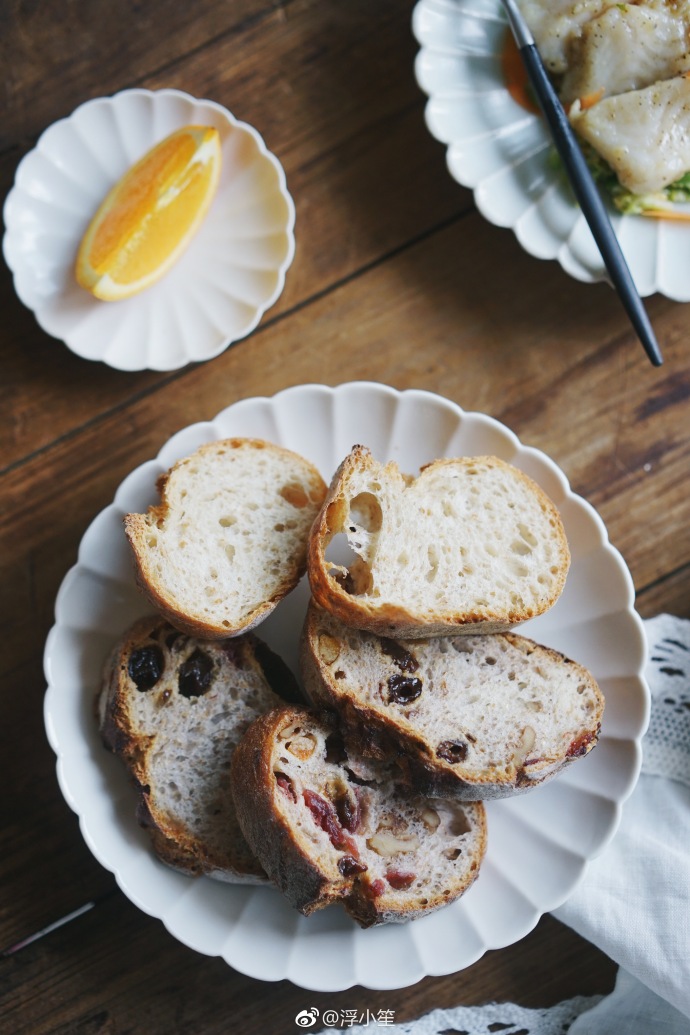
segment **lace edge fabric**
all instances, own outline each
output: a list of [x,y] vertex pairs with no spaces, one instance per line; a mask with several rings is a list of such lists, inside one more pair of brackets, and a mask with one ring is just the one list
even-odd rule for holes
[[660,776],[679,781],[690,786],[690,621],[666,614],[662,614],[644,622],[648,643],[648,658],[645,673],[651,692],[651,710],[649,726],[644,738],[642,772],[647,775]]
[[[553,1007],[533,1009],[510,1004],[492,1003],[481,1006],[434,1010],[417,1020],[400,1024],[390,1019],[391,1011],[378,1011],[386,1015],[383,1023],[375,1012],[346,1011],[324,1011],[320,1019],[330,1022],[328,1027],[320,1029],[318,1035],[324,1035],[333,1030],[344,1030],[356,1035],[373,1035],[375,1031],[389,1032],[393,1035],[498,1035],[564,1035],[578,1017],[598,1004],[603,996],[575,997],[562,1002]],[[357,1024],[350,1024],[350,1015],[356,1015]]]

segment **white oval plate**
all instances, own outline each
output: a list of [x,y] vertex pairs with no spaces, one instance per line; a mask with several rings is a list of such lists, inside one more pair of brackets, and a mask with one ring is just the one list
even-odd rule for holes
[[[584,283],[609,280],[598,249],[564,175],[553,162],[551,137],[542,119],[521,107],[507,92],[501,68],[501,51],[509,28],[499,0],[419,0],[413,12],[413,30],[420,47],[414,68],[419,85],[428,96],[425,119],[432,135],[447,146],[446,163],[455,181],[473,190],[476,206],[485,218],[496,225],[512,229],[523,248],[538,259],[556,259],[567,273]],[[690,301],[690,228],[687,224],[620,214],[609,205],[610,218],[640,295],[647,296],[657,291],[676,301]]]
[[[258,132],[215,102],[196,99],[177,90],[151,91],[136,89],[85,102],[69,117],[51,125],[17,167],[14,186],[5,201],[3,252],[20,300],[33,311],[41,327],[83,358],[101,361],[120,370],[171,370],[216,356],[231,343],[249,334],[281,293],[294,252],[294,207],[280,162],[270,154]],[[153,145],[181,126],[194,123],[215,126],[220,133],[222,154],[220,182],[209,212],[183,255],[159,282],[129,299],[108,303],[94,298],[75,282],[74,264],[79,243],[100,202],[125,171]]]
[[[238,971],[263,980],[287,979],[304,988],[330,992],[356,985],[382,989],[408,986],[428,975],[452,973],[470,965],[488,949],[510,945],[530,932],[542,914],[562,904],[582,877],[588,860],[601,851],[617,829],[621,804],[636,783],[641,759],[640,738],[647,724],[649,692],[642,676],[646,650],[642,625],[633,608],[634,592],[629,572],[592,507],[572,493],[563,474],[547,455],[522,445],[510,430],[487,416],[462,411],[457,405],[423,390],[399,392],[380,384],[361,382],[330,388],[314,384],[291,388],[271,398],[248,398],[225,409],[211,422],[192,425],[174,436],[154,459],[133,470],[83,536],[77,563],[65,577],[56,601],[56,620],[45,649],[47,736],[58,757],[58,779],[67,802],[78,815],[84,838],[97,859],[113,873],[125,894],[145,912],[161,919],[173,936],[202,953],[221,956]],[[260,436],[303,454],[316,464],[327,481],[355,443],[366,443],[380,460],[395,459],[408,473],[439,456],[495,454],[519,467],[541,484],[561,510],[573,557],[563,596],[549,613],[523,625],[525,633],[589,666],[604,691],[607,703],[600,742],[596,750],[548,784],[515,799],[488,803],[488,851],[478,880],[459,901],[419,921],[362,931],[338,906],[302,918],[275,889],[237,886],[182,876],[157,861],[134,817],[134,795],[120,762],[101,746],[92,709],[106,655],[126,626],[149,609],[135,588],[122,516],[156,502],[156,476],[206,441],[229,436]],[[305,579],[258,631],[296,671],[298,638],[309,594]]]

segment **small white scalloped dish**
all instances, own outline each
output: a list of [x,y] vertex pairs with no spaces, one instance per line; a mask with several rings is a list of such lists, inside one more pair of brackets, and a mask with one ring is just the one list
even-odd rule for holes
[[[501,53],[509,29],[500,0],[419,0],[413,12],[413,32],[421,48],[414,63],[417,82],[428,97],[425,114],[429,133],[447,147],[446,158],[450,174],[459,184],[472,189],[478,210],[491,224],[512,229],[523,249],[536,258],[557,260],[569,276],[586,283],[609,280],[593,236],[564,175],[552,159],[553,143],[543,119],[520,106],[508,93],[501,66]],[[690,224],[621,214],[608,204],[611,220],[640,296],[660,293],[676,301],[690,301]]]
[[[195,424],[174,435],[155,458],[134,470],[119,487],[114,500],[90,525],[82,540],[77,563],[66,575],[56,601],[56,619],[45,648],[47,736],[56,754],[59,784],[93,854],[115,877],[123,892],[145,912],[160,919],[178,940],[204,954],[219,956],[240,972],[267,981],[287,979],[304,988],[330,992],[358,985],[379,989],[409,986],[426,976],[453,973],[470,965],[488,950],[514,944],[534,927],[541,915],[564,903],[582,876],[588,861],[603,850],[617,828],[622,804],[636,783],[641,763],[640,739],[648,722],[649,692],[643,677],[646,650],[642,624],[634,609],[633,582],[619,553],[610,545],[603,523],[591,506],[572,492],[563,473],[543,452],[522,445],[513,433],[491,417],[465,411],[435,394],[414,390],[400,392],[380,384],[356,382],[333,388],[313,384],[291,388],[273,397],[245,399],[225,409],[212,422]],[[422,464],[443,456],[494,454],[524,470],[544,488],[561,511],[573,559],[563,594],[551,611],[521,627],[525,634],[578,660],[592,671],[607,699],[599,746],[557,778],[517,798],[487,803],[488,850],[477,881],[459,901],[417,922],[362,930],[336,905],[305,919],[273,888],[226,885],[207,878],[191,879],[167,868],[154,857],[147,835],[135,823],[135,795],[121,763],[102,746],[92,712],[106,656],[129,623],[149,609],[135,587],[129,550],[122,527],[123,514],[154,504],[156,476],[206,441],[233,436],[261,437],[299,452],[316,464],[327,481],[355,443],[366,443],[380,460],[395,459],[403,470],[414,474]],[[308,599],[306,578],[256,631],[297,671],[297,643]]]
[[[248,335],[279,296],[294,253],[294,205],[287,190],[284,171],[256,130],[213,101],[199,100],[177,90],[150,91],[135,89],[85,102],[68,117],[52,124],[18,165],[14,185],[5,202],[3,252],[21,302],[33,311],[40,326],[84,359],[99,360],[119,370],[171,370],[218,355],[233,342]],[[131,298],[113,302],[99,301],[78,285],[73,274],[77,248],[90,221],[107,192],[145,152],[176,129],[189,124],[213,125],[220,133],[222,162],[219,184],[208,214],[183,254],[160,281]]]

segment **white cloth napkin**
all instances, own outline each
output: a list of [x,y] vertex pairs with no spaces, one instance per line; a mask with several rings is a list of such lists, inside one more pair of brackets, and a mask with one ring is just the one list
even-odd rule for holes
[[[643,766],[639,782],[623,810],[621,824],[610,845],[588,868],[584,879],[567,902],[553,914],[604,951],[629,973],[618,978],[625,995],[638,1003],[632,1015],[619,1030],[627,1034],[690,1031],[690,621],[663,615],[645,622],[649,650],[646,674],[653,696],[649,728],[643,740]],[[571,1027],[572,1034],[613,1030],[592,1026],[597,1012]],[[638,1019],[647,1001],[653,1022]],[[676,1009],[670,1012],[665,1005],[664,1028],[659,1017],[660,1001]],[[645,998],[645,987],[656,995]],[[607,1010],[605,1002],[598,1007],[599,1012]]]
[[[572,999],[550,1009],[530,1010],[507,1003],[434,1011],[415,1021],[384,1028],[395,1035],[436,1035],[450,1030],[475,1035],[499,1031],[504,1035],[529,1031],[531,1035],[686,1035],[690,1035],[690,622],[664,614],[645,623],[649,651],[646,674],[653,697],[649,728],[643,740],[644,755],[641,778],[623,809],[621,824],[610,845],[590,865],[583,880],[569,900],[553,914],[620,964],[616,987],[609,996]],[[371,1024],[348,1028],[352,1033],[373,1031]]]

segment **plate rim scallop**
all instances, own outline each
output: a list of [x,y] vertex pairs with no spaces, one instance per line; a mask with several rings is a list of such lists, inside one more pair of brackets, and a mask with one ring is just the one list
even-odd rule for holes
[[[3,227],[2,254],[12,276],[15,293],[23,305],[31,311],[41,329],[52,338],[60,341],[73,353],[88,361],[101,362],[115,369],[132,372],[149,369],[161,372],[177,370],[192,363],[208,361],[251,334],[283,292],[287,273],[294,259],[296,247],[295,238],[296,207],[288,187],[284,167],[276,155],[269,150],[261,133],[252,125],[236,116],[222,104],[209,98],[198,98],[178,88],[167,87],[155,90],[133,87],[83,101],[67,115],[53,122],[42,130],[33,146],[18,162],[11,187],[2,206]],[[254,305],[254,316],[240,332],[220,335],[214,345],[197,356],[186,347],[184,357],[133,365],[119,361],[116,355],[108,357],[107,344],[102,355],[88,354],[84,348],[59,331],[45,313],[46,303],[38,301],[24,290],[22,278],[31,267],[24,259],[18,243],[22,241],[21,214],[22,198],[30,198],[23,186],[23,180],[41,153],[48,135],[61,132],[91,108],[107,107],[116,108],[133,100],[141,100],[154,106],[176,101],[180,104],[212,111],[219,120],[253,140],[260,157],[271,165],[276,175],[276,190],[286,206],[285,221],[280,230],[285,239],[285,255],[275,268],[276,284],[270,294]],[[121,306],[123,302],[101,303],[110,307]],[[35,292],[36,274],[32,274],[32,288]]]
[[[629,593],[633,581],[622,557],[609,540],[603,522],[592,506],[573,492],[563,471],[543,451],[524,445],[508,427],[486,414],[470,411],[435,393],[420,389],[397,390],[377,381],[349,381],[333,387],[315,383],[291,386],[273,395],[240,399],[220,411],[213,420],[188,425],[162,445],[156,457],[138,466],[124,479],[110,503],[85,527],[77,562],[66,573],[55,600],[55,622],[48,635],[44,651],[44,670],[47,687],[44,700],[44,720],[48,742],[55,754],[58,783],[68,805],[78,816],[82,836],[98,861],[113,874],[123,893],[148,915],[160,919],[173,936],[191,948],[208,955],[219,955],[237,971],[264,981],[289,980],[300,987],[316,991],[338,991],[357,984],[380,989],[404,988],[426,976],[454,973],[470,965],[490,949],[512,945],[530,932],[544,913],[562,904],[581,880],[590,859],[604,849],[617,830],[623,803],[635,787],[641,764],[641,740],[649,718],[649,690],[644,677],[646,650],[644,628]],[[644,699],[634,733],[621,738],[635,746],[627,786],[613,798],[607,798],[611,813],[595,850],[574,864],[578,872],[565,888],[558,888],[549,903],[533,902],[522,889],[526,905],[519,926],[509,931],[479,925],[466,905],[481,882],[481,876],[465,896],[442,911],[408,925],[349,931],[345,942],[321,915],[307,938],[301,933],[314,918],[297,917],[289,952],[277,959],[269,953],[249,958],[247,933],[242,927],[242,915],[258,889],[248,887],[229,894],[245,902],[221,943],[205,945],[196,924],[185,926],[184,911],[174,920],[174,889],[188,887],[188,879],[154,859],[141,862],[141,849],[126,844],[123,863],[118,864],[109,853],[109,838],[123,839],[122,832],[109,816],[93,815],[94,804],[109,802],[114,817],[115,800],[104,773],[101,787],[74,786],[74,774],[84,763],[102,767],[114,760],[104,750],[104,758],[90,758],[92,745],[84,741],[78,718],[63,714],[70,709],[58,709],[61,637],[74,628],[65,619],[63,609],[70,606],[79,578],[95,570],[85,566],[85,556],[91,548],[90,536],[103,534],[97,525],[123,513],[126,496],[121,490],[127,481],[132,487],[161,466],[161,454],[190,451],[233,418],[243,420],[253,412],[263,419],[301,413],[307,399],[320,405],[332,421],[376,397],[395,416],[422,406],[438,407],[439,422],[451,416],[471,430],[494,433],[528,460],[531,474],[534,461],[553,473],[567,500],[575,500],[585,521],[593,523],[595,549],[608,551],[624,573],[625,600],[615,602],[637,647],[632,670],[622,675],[635,682]],[[476,935],[470,955],[463,959],[459,948],[449,957],[436,955],[426,931],[445,928],[443,915],[449,924],[467,925]],[[390,946],[394,961],[404,951],[407,962],[400,973],[387,960],[386,953],[375,952],[376,965],[372,966],[372,952],[380,945]],[[147,867],[161,876],[162,888],[152,899],[146,881]],[[310,944],[319,946],[319,965],[315,975],[309,968]],[[84,685],[74,690],[75,713],[83,710]],[[80,632],[88,640],[96,631],[87,625]],[[107,630],[113,641],[117,634],[113,628]],[[358,418],[351,416],[353,433]],[[282,444],[292,448],[288,435]],[[260,915],[265,909],[258,898]]]

